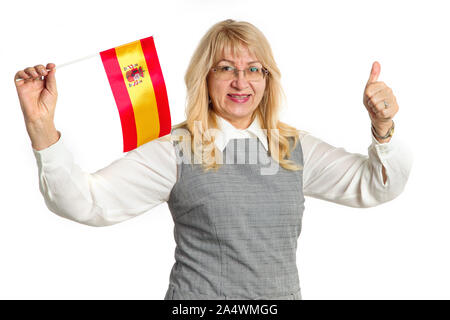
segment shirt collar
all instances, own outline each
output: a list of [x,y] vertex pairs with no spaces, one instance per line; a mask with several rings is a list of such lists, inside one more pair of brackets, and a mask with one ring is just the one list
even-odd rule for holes
[[216,114],[216,117],[219,131],[215,138],[215,145],[220,151],[224,150],[229,140],[234,139],[250,138],[255,137],[259,139],[263,145],[267,152],[268,150],[268,144],[266,132],[262,129],[257,115],[248,128],[244,129],[237,129],[230,123],[226,120],[220,116]]

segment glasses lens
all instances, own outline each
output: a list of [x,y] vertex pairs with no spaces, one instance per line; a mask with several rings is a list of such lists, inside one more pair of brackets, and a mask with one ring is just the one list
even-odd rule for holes
[[218,79],[223,80],[228,80],[233,79],[235,71],[235,68],[231,66],[226,65],[222,65],[215,68],[215,73]]
[[218,79],[221,80],[231,80],[238,76],[235,74],[238,72],[244,72],[245,76],[248,81],[258,81],[263,79],[264,77],[263,69],[261,67],[257,67],[253,66],[246,69],[245,70],[237,71],[235,67],[226,65],[221,65],[214,68],[214,72]]
[[252,81],[262,80],[263,76],[261,68],[257,67],[249,67],[246,71],[246,76],[247,80]]

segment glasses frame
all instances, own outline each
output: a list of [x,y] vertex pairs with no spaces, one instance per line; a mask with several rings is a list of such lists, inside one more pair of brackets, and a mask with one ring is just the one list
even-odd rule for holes
[[[217,65],[211,68],[211,70],[212,72],[216,74],[216,73],[220,67],[230,67],[234,69],[234,78],[238,78],[239,77],[239,73],[241,70],[244,74],[245,79],[248,81],[260,81],[258,80],[249,80],[246,75],[247,75],[247,70],[253,66],[251,66],[245,69],[237,69],[236,67],[228,65],[226,66],[217,66]],[[261,66],[262,75],[262,79],[264,79],[270,74],[268,70],[266,68],[262,67]]]

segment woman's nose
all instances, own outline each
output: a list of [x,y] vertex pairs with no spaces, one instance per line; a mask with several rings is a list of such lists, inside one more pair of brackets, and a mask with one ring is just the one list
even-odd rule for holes
[[244,89],[248,87],[249,85],[249,83],[247,79],[246,80],[245,71],[243,70],[239,70],[235,76],[234,80],[232,82],[232,86],[238,89]]

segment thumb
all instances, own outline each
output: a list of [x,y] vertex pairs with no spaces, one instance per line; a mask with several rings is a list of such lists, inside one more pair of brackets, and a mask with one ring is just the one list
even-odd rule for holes
[[372,66],[371,72],[367,84],[377,81],[380,73],[381,67],[379,63],[380,62],[375,61]]
[[49,71],[46,77],[46,86],[49,91],[55,94],[57,93],[56,83],[56,79],[55,75],[56,71],[55,65],[53,63],[49,63],[46,67]]

